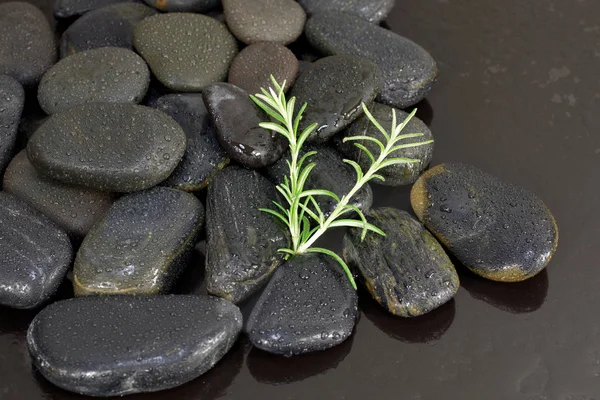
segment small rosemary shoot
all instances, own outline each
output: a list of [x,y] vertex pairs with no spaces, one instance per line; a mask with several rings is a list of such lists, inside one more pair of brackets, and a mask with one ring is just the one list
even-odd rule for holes
[[[361,210],[349,203],[353,196],[372,179],[385,180],[378,172],[382,169],[392,165],[417,162],[420,160],[405,158],[391,157],[392,153],[405,148],[425,145],[433,141],[402,144],[398,143],[405,139],[422,136],[422,133],[400,134],[415,114],[416,109],[401,123],[397,125],[395,109],[393,112],[392,126],[388,133],[369,111],[364,103],[361,104],[365,114],[383,136],[385,143],[372,136],[359,136],[347,137],[343,141],[355,141],[354,145],[364,152],[371,161],[370,167],[365,173],[359,164],[354,161],[345,159],[344,162],[352,166],[356,172],[356,183],[348,193],[340,198],[333,192],[322,189],[305,190],[305,185],[310,174],[316,164],[306,161],[317,151],[311,151],[300,156],[302,147],[318,125],[312,124],[299,133],[300,122],[307,105],[305,103],[294,117],[296,99],[293,97],[287,101],[284,94],[285,81],[281,85],[271,76],[273,86],[268,90],[261,88],[262,94],[250,95],[251,99],[275,121],[262,123],[258,126],[282,134],[289,142],[290,158],[287,162],[290,174],[276,187],[287,203],[287,206],[273,202],[277,209],[260,209],[282,221],[289,229],[291,237],[291,247],[277,250],[287,254],[286,258],[308,253],[321,253],[331,256],[341,265],[355,290],[356,284],[349,268],[340,256],[331,250],[312,246],[329,228],[340,227],[350,227],[362,229],[362,240],[369,231],[385,236],[384,232],[376,226],[368,222]],[[326,219],[316,200],[315,196],[324,196],[332,198],[337,202],[337,206]],[[372,141],[379,147],[380,152],[377,157],[359,141]],[[359,219],[340,218],[353,210]]]

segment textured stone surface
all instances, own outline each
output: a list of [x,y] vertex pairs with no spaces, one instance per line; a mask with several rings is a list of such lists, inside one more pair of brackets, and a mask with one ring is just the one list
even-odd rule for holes
[[353,14],[373,23],[378,23],[385,19],[395,5],[395,0],[297,0],[306,11],[308,15],[317,14],[322,11],[330,11],[343,12]]
[[220,146],[217,137],[216,130],[200,93],[191,93],[189,94],[173,94],[160,97],[155,103],[154,107],[172,117],[183,129],[187,137],[187,149],[181,162],[168,179],[161,184],[186,191],[195,191],[205,188],[218,172],[229,163],[229,158]]
[[367,220],[385,232],[386,236],[368,233],[363,242],[361,238],[362,230],[351,228],[344,238],[344,258],[349,267],[359,271],[364,284],[375,300],[393,314],[405,317],[413,317],[427,313],[451,300],[459,289],[459,279],[452,263],[442,247],[423,225],[406,212],[392,208],[380,208],[371,210],[366,216]]
[[162,11],[171,12],[199,12],[203,13],[217,7],[221,4],[221,0],[143,0],[148,4]]
[[205,85],[225,80],[231,61],[237,53],[237,43],[224,24],[208,16],[188,13],[173,13],[157,15],[147,18],[136,26],[134,33],[134,45],[136,49],[148,63],[152,71],[161,83],[173,90],[188,92],[199,92]]
[[43,77],[38,88],[38,100],[41,107],[46,113],[51,114],[67,110],[75,106],[88,103],[108,102],[113,103],[139,103],[144,98],[150,82],[150,72],[144,60],[131,50],[117,47],[104,47],[81,52],[62,60],[50,69]]
[[281,84],[286,80],[286,92],[294,83],[299,71],[299,63],[295,55],[288,49],[284,46],[276,43],[266,42],[252,44],[243,49],[234,59],[230,67],[228,77],[228,82],[237,86],[243,89],[250,94],[254,94],[261,93],[261,88],[267,89],[273,86],[270,76],[274,76],[277,82]]
[[127,195],[116,201],[103,218],[96,224],[85,238],[77,254],[74,269],[74,287],[76,295],[105,294],[152,294],[168,292],[185,267],[204,219],[204,207],[192,194],[168,188],[157,187],[150,190]]
[[316,48],[324,54],[351,54],[364,57],[376,63],[381,69],[383,77],[383,89],[376,100],[400,108],[405,108],[415,104],[427,96],[437,77],[438,71],[436,63],[429,53],[416,43],[393,32],[368,22],[358,17],[347,14],[330,11],[324,11],[311,17],[306,24],[305,33],[311,45]]
[[30,140],[27,147],[29,159],[39,172],[46,176],[70,184],[79,185],[105,191],[128,192],[150,188],[168,178],[180,161],[185,151],[186,141],[184,132],[174,120],[162,112],[143,106],[124,104],[97,103],[78,106],[64,113],[55,114],[40,127]]
[[21,200],[4,192],[0,192],[0,260],[0,304],[16,308],[35,308],[47,301],[57,290],[71,263],[72,255],[72,247],[67,235],[47,218]]
[[[385,182],[378,180],[373,181],[379,184],[394,186],[413,184],[431,161],[433,156],[434,142],[423,146],[403,148],[392,153],[393,157],[409,158],[418,160],[420,162],[392,165],[377,172],[385,178]],[[347,137],[358,136],[366,136],[375,138],[385,144],[386,141],[382,134],[364,114],[355,121],[341,134],[335,137],[336,148],[346,157],[359,163],[365,172],[371,166],[371,162],[366,153],[356,147],[353,143],[359,143],[366,147],[375,157],[379,157],[381,150],[376,143],[365,140],[358,142],[349,141],[344,144],[343,139]],[[422,133],[423,136],[405,139],[397,144],[401,145],[423,142],[433,140],[433,136],[429,128],[417,117],[413,117],[400,134]],[[391,131],[393,107],[374,102],[368,109],[371,113],[387,132]],[[397,125],[408,117],[408,113],[396,108]]]
[[295,41],[302,33],[306,19],[306,15],[302,7],[295,0],[222,0],[226,22],[229,28],[236,38],[247,44],[266,41],[280,43],[285,45]]
[[12,157],[16,142],[19,124],[25,101],[25,94],[23,89],[19,82],[7,75],[0,75],[0,174],[2,174]]
[[25,201],[45,215],[72,236],[77,237],[82,237],[86,235],[96,221],[101,218],[113,202],[115,197],[113,194],[80,187],[67,185],[53,180],[41,177],[27,158],[26,150],[23,150],[14,157],[4,174],[3,189]]
[[78,16],[88,12],[94,10],[107,6],[119,3],[125,3],[134,1],[136,0],[56,0],[54,7],[54,16],[58,18],[69,18]]
[[237,307],[221,299],[205,296],[184,295],[172,296],[137,297],[123,296],[77,298],[55,303],[43,310],[32,322],[27,333],[27,344],[35,366],[50,382],[64,389],[85,395],[98,396],[116,396],[144,392],[151,392],[176,387],[201,375],[214,366],[232,347],[242,327],[242,315]]
[[287,141],[281,134],[260,128],[258,123],[269,120],[269,116],[256,106],[245,91],[233,85],[225,83],[217,83],[206,87],[203,91],[204,100],[217,129],[217,134],[220,144],[233,160],[249,168],[260,168],[270,165],[279,160],[288,147]]
[[56,59],[56,51],[53,32],[45,16],[37,7],[25,2],[8,2],[0,4],[0,75],[5,74],[13,77],[23,85],[29,87],[35,86],[39,81],[42,75],[52,66]]
[[302,119],[301,130],[314,123],[319,124],[309,139],[318,142],[325,142],[348,125],[363,113],[361,102],[370,104],[381,90],[381,75],[377,65],[364,58],[347,55],[338,55],[324,58],[312,63],[298,78],[289,95],[296,97],[298,110],[304,103],[308,104]]
[[124,2],[104,7],[87,13],[78,19],[66,29],[62,36],[60,46],[60,54],[62,58],[79,52],[101,47],[120,47],[133,49],[133,29],[142,19],[157,14],[156,10],[142,4]]
[[492,280],[508,282],[522,281],[535,275],[545,268],[557,247],[558,239],[558,228],[553,216],[543,202],[533,193],[516,185],[503,182],[495,177],[467,164],[441,164],[425,172],[414,185],[411,192],[411,203],[416,215],[449,251],[463,264],[477,274]]
[[284,228],[277,223],[272,216],[259,210],[259,208],[273,208],[272,201],[279,200],[274,186],[265,178],[256,172],[232,166],[224,169],[208,187],[207,210],[206,280],[209,293],[237,302],[244,300],[263,285],[283,259],[277,249],[288,246]]
[[351,335],[357,318],[357,309],[358,297],[340,266],[331,258],[323,256],[301,256],[287,262],[278,268],[253,309],[246,325],[246,330],[252,344],[262,350],[277,354],[296,355],[328,349],[341,343]]

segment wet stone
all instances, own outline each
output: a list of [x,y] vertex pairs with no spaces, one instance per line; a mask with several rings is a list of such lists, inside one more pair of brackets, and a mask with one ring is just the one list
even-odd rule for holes
[[[377,172],[385,178],[385,182],[375,179],[376,183],[390,186],[407,185],[415,182],[431,161],[433,156],[434,142],[426,145],[401,149],[393,153],[393,157],[409,158],[418,160],[420,162],[392,165]],[[343,142],[343,138],[355,136],[366,136],[375,138],[382,142],[387,143],[382,133],[373,125],[366,115],[362,115],[344,131],[334,139],[336,147],[345,157],[357,162],[365,171],[371,166],[371,162],[367,155],[353,144],[357,142]],[[417,117],[413,117],[400,134],[422,133],[423,136],[405,139],[398,143],[401,145],[422,142],[433,140],[433,136],[429,128]],[[392,125],[392,112],[394,108],[383,104],[374,102],[369,108],[370,112],[381,125],[389,132]],[[364,140],[360,142],[377,158],[380,154],[380,149],[376,143]],[[399,124],[407,118],[409,114],[396,108],[397,123]]]
[[36,85],[42,76],[54,63],[56,59],[56,51],[53,33],[49,23],[40,9],[26,2],[5,2],[0,5],[0,75],[6,74],[18,80],[23,86],[32,87]]
[[280,266],[275,273],[254,307],[246,324],[246,331],[252,344],[262,350],[272,353],[290,356],[328,349],[340,344],[351,335],[356,322],[358,297],[340,266],[331,257],[311,255],[296,257]]
[[532,192],[513,184],[506,183],[493,176],[467,164],[441,164],[425,172],[414,185],[411,192],[411,203],[417,217],[459,261],[478,275],[495,281],[512,282],[525,280],[535,275],[545,268],[557,247],[558,229],[554,218],[544,203]]
[[298,0],[309,16],[324,11],[333,11],[353,14],[366,20],[373,23],[378,23],[384,20],[393,8],[396,0],[310,0]]
[[4,171],[13,155],[18,131],[19,123],[23,109],[25,100],[25,95],[22,87],[19,82],[7,75],[0,75],[0,175]]
[[187,149],[181,162],[168,179],[161,183],[163,185],[186,191],[197,191],[205,188],[218,172],[229,163],[229,158],[220,146],[217,137],[216,130],[200,93],[192,93],[188,94],[171,94],[160,97],[155,103],[154,107],[170,116],[181,126],[187,137]]
[[145,18],[157,14],[156,10],[142,4],[124,2],[101,8],[97,10],[91,11],[78,19],[66,29],[62,36],[60,46],[60,54],[62,58],[66,57],[79,52],[102,47],[119,47],[133,49],[133,31],[135,26]]
[[377,66],[365,58],[347,55],[338,55],[324,58],[312,63],[298,78],[289,95],[296,97],[296,103],[298,110],[304,103],[308,104],[300,126],[301,130],[314,123],[319,124],[309,140],[322,143],[328,140],[336,133],[342,130],[363,113],[361,102],[369,105],[375,98],[381,89],[381,75]]
[[376,101],[400,108],[405,108],[413,105],[425,98],[431,89],[437,77],[438,70],[436,63],[429,53],[416,43],[391,31],[370,23],[358,17],[343,13],[328,11],[324,11],[312,16],[306,24],[305,33],[311,45],[326,55],[343,54],[351,54],[364,57],[375,63],[380,67],[383,77],[383,88]]
[[26,150],[23,150],[14,157],[4,174],[3,187],[5,191],[18,197],[37,209],[73,237],[82,237],[86,235],[96,221],[100,219],[114,201],[115,195],[90,189],[67,185],[53,180],[41,177],[27,158]]
[[302,34],[306,19],[306,15],[302,7],[294,0],[222,0],[225,18],[229,28],[236,38],[247,44],[262,42],[275,42],[285,45],[295,41]]
[[70,18],[79,16],[93,10],[99,9],[114,4],[132,2],[136,0],[56,0],[54,8],[54,16],[58,18]]
[[406,212],[392,208],[377,208],[366,214],[367,220],[385,232],[385,237],[369,232],[363,242],[361,238],[362,230],[351,228],[344,238],[344,258],[349,267],[358,271],[364,284],[375,300],[392,314],[404,317],[413,317],[427,313],[451,300],[459,288],[459,279],[454,266],[442,247],[423,225]]
[[242,328],[242,315],[236,306],[221,299],[206,296],[184,295],[143,297],[125,296],[91,297],[69,299],[52,304],[36,316],[28,329],[27,343],[34,365],[43,376],[55,385],[69,391],[92,396],[118,396],[136,393],[152,392],[176,387],[196,378],[212,368],[229,350],[235,342]]
[[75,107],[66,112],[54,114],[37,130],[30,140],[27,147],[29,159],[41,174],[68,184],[83,186],[103,191],[128,192],[150,188],[168,178],[179,163],[185,152],[186,140],[183,130],[172,118],[157,110],[143,106],[128,104],[95,103]]
[[198,199],[191,194],[168,188],[158,187],[149,190],[127,195],[116,201],[103,218],[95,224],[84,240],[77,254],[74,267],[74,289],[76,295],[111,294],[140,294],[147,295],[168,292],[187,265],[197,237],[204,221],[204,208]]
[[39,306],[51,298],[58,288],[71,264],[72,256],[72,248],[67,234],[44,216],[21,200],[4,192],[0,192],[0,260],[0,305],[23,309],[34,308]]
[[236,303],[245,299],[261,287],[270,277],[277,266],[283,261],[283,256],[276,250],[289,246],[284,227],[277,223],[273,217],[258,209],[274,207],[272,201],[280,201],[275,186],[257,172],[232,166],[224,169],[209,186],[207,199],[206,256],[206,280],[209,293],[219,296]]
[[144,60],[131,50],[117,47],[105,47],[81,52],[62,60],[50,69],[43,77],[38,88],[38,101],[43,110],[48,114],[65,111],[80,104],[105,102],[112,103],[139,103],[144,98],[150,82],[150,72]]
[[231,65],[228,76],[228,82],[241,88],[250,94],[254,94],[261,93],[261,88],[267,89],[273,86],[270,76],[274,76],[278,83],[286,82],[286,92],[294,83],[299,71],[299,63],[295,55],[288,49],[284,46],[276,43],[266,42],[250,44],[240,52],[234,59]]
[[[342,158],[338,152],[328,147],[311,145],[304,145],[301,151],[301,156],[310,151],[317,151],[317,154],[307,158],[304,165],[314,162],[316,165],[310,174],[304,186],[305,190],[322,189],[330,191],[337,195],[340,198],[348,193],[354,186],[356,182],[356,173],[352,167],[343,162]],[[373,194],[370,185],[366,184],[351,199],[350,204],[355,206],[363,211],[368,211],[371,207],[373,200]],[[266,173],[272,181],[278,184],[284,181],[284,177],[289,175],[289,168],[286,162],[289,158],[287,154],[275,164],[266,169]],[[315,196],[315,199],[319,205],[325,216],[329,216],[338,204],[333,198],[322,196]]]
[[260,128],[259,124],[264,121],[269,121],[269,117],[253,103],[247,92],[233,85],[225,83],[217,83],[206,87],[203,91],[203,98],[216,127],[219,143],[232,159],[244,166],[255,169],[270,165],[279,160],[288,147],[286,140],[281,134]]
[[137,25],[134,31],[134,45],[136,49],[148,63],[152,71],[159,81],[167,87],[173,90],[187,92],[199,92],[204,87],[212,83],[225,80],[229,66],[237,52],[237,43],[225,25],[210,17],[198,14],[186,13],[171,13],[157,15],[147,18]]
[[217,7],[221,4],[221,0],[144,0],[146,4],[154,7],[159,10],[167,12],[194,12],[203,13],[211,10]]

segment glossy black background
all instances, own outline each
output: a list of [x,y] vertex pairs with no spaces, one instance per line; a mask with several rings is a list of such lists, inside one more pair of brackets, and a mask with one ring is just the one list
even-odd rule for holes
[[[534,190],[552,209],[560,229],[559,249],[545,272],[522,284],[503,284],[484,281],[459,267],[462,286],[455,300],[427,316],[408,321],[388,315],[362,293],[362,315],[353,338],[339,347],[322,353],[288,359],[271,356],[254,349],[243,339],[210,373],[180,388],[150,395],[128,397],[133,400],[156,399],[399,399],[403,400],[452,399],[600,400],[600,198],[600,3],[596,0],[400,0],[387,21],[389,28],[420,43],[433,54],[440,66],[440,79],[427,101],[420,105],[420,116],[430,124],[436,140],[434,163],[463,160],[507,180]],[[0,308],[0,399],[76,399],[83,398],[55,388],[32,370],[24,341],[25,330],[34,313]],[[408,208],[408,189],[377,188],[375,204]],[[52,1],[33,1],[49,12]]]

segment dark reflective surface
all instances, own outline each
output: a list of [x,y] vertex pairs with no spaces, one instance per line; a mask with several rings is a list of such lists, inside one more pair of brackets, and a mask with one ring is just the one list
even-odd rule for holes
[[[263,354],[242,340],[211,372],[181,388],[131,399],[199,400],[222,399],[392,399],[412,400],[444,399],[477,400],[600,400],[600,186],[600,2],[593,0],[476,0],[400,0],[387,21],[389,28],[424,45],[440,64],[440,80],[425,103],[420,105],[420,116],[430,125],[436,140],[434,163],[457,161],[470,163],[505,180],[517,183],[535,191],[547,204],[556,217],[560,231],[559,248],[546,272],[524,283],[512,285],[484,281],[459,267],[463,287],[453,302],[420,319],[405,321],[385,314],[372,299],[360,300],[363,313],[352,340],[336,349],[302,359],[280,359]],[[0,400],[67,400],[84,398],[55,388],[32,371],[24,340],[25,330],[34,313],[0,309]],[[409,189],[377,188],[375,194],[376,205],[394,206],[407,209]],[[196,291],[194,284],[183,285],[181,291]],[[48,11],[51,1],[36,1]],[[339,248],[339,235],[334,235],[333,248]]]

